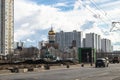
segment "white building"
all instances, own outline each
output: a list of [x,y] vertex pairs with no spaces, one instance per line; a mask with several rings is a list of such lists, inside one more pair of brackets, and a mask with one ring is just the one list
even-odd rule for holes
[[87,32],[86,37],[84,41],[85,45],[83,46],[87,48],[92,48],[96,49],[97,53],[98,52],[101,50],[101,39],[100,35],[93,33],[88,33]]
[[76,47],[83,47],[83,42],[82,44],[83,38],[83,33],[82,32],[78,32],[75,30],[72,32],[62,32],[64,31],[58,32],[57,31],[56,36],[55,40],[57,44],[58,42],[59,48],[60,50],[65,51],[64,49],[65,49],[71,46]]
[[101,46],[102,50],[101,48],[102,52],[112,52],[113,48],[112,50],[111,40],[107,39],[101,39]]
[[38,44],[38,48],[41,49],[41,48],[46,46],[46,44],[50,42],[47,41],[40,41]]
[[10,53],[12,53],[14,46],[14,0],[0,0],[0,55],[6,55]]

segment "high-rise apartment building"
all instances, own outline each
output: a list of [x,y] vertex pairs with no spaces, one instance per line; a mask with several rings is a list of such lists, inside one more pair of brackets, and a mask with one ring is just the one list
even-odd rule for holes
[[8,55],[6,54],[12,53],[14,45],[14,0],[0,0],[0,55]]
[[113,48],[112,50],[111,40],[107,39],[101,39],[101,44],[102,52],[112,52]]
[[63,50],[71,46],[76,47],[83,47],[83,42],[82,44],[83,40],[83,33],[82,32],[78,32],[75,30],[72,32],[62,32],[64,31],[58,32],[57,31],[56,36],[55,40],[57,44],[58,42],[59,48],[60,50],[65,51]]
[[100,35],[93,33],[88,33],[87,32],[86,37],[84,41],[85,41],[85,46],[83,47],[92,48],[96,49],[96,50],[98,53],[101,49],[101,39]]

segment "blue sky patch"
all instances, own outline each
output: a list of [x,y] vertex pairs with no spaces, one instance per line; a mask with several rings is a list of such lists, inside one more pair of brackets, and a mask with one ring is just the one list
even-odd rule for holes
[[84,32],[84,30],[92,28],[94,23],[93,21],[86,21],[86,23],[85,24],[81,26],[81,28]]

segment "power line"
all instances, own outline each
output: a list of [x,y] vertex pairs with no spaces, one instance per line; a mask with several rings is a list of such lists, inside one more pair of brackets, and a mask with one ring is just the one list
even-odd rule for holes
[[86,7],[90,12],[94,14],[98,16],[100,20],[106,24],[109,24],[107,23],[102,19],[101,20],[100,15],[97,15],[99,13],[97,13],[94,11],[93,11],[87,7]]
[[[120,22],[115,21],[117,22],[111,20],[112,18],[109,14],[108,17],[105,15],[112,24],[112,29],[111,27],[110,32],[114,30],[113,29],[114,27],[118,28],[116,29],[120,31],[120,27],[117,27],[116,24],[119,24],[120,26]],[[106,13],[104,10],[98,7],[97,6],[94,0],[90,0],[94,5],[95,7],[101,11],[102,11],[103,14],[103,12]]]
[[[112,24],[112,28],[109,30],[112,31],[114,27],[119,28],[115,26],[117,25],[115,24],[119,24],[120,26],[120,22],[112,22],[111,18],[112,20],[112,17],[106,13],[103,9],[99,8],[95,1],[93,0],[89,0],[94,6],[97,10],[98,9],[99,12],[103,14],[101,15],[105,15],[103,16],[106,17]],[[106,24],[109,24],[107,23],[101,18],[100,19],[100,15],[97,15],[99,13],[97,12],[92,10],[87,7],[86,7],[90,12],[96,15],[98,16],[96,17],[99,17],[100,20]],[[84,4],[83,4],[84,6],[86,5]],[[117,28],[117,30],[118,30],[118,29]]]
[[106,14],[106,12],[98,7],[97,6],[94,0],[90,0],[90,1],[97,9],[101,11],[101,13]]
[[[94,0],[90,0],[90,1],[94,6],[97,10],[98,9],[99,12],[103,14],[102,15],[104,15],[104,17],[107,17],[105,18],[111,22],[113,21],[108,17],[105,15],[107,15],[106,12],[98,7],[97,6]],[[90,9],[87,7],[86,7],[91,13],[95,14],[97,18],[99,18],[102,22],[108,26],[108,24],[105,20],[101,18],[101,15],[99,15],[97,11],[94,10],[94,11]],[[81,5],[85,6],[87,5],[83,4]]]
[[[108,13],[103,10],[103,9],[99,8],[97,5],[94,0],[90,0],[90,1],[95,6],[96,9],[98,9],[108,20],[111,21],[111,19],[110,18],[112,17],[107,14]],[[107,17],[106,15],[108,15],[109,17]],[[109,18],[110,17],[110,18]]]

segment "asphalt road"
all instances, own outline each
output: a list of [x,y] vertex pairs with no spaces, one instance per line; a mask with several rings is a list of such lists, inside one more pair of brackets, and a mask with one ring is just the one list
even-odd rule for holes
[[0,76],[0,80],[120,80],[120,64],[110,64],[109,67],[103,68],[86,67],[71,68],[67,69],[66,67],[66,69],[50,70],[43,71],[39,72],[31,72],[23,73],[7,74],[1,74]]

